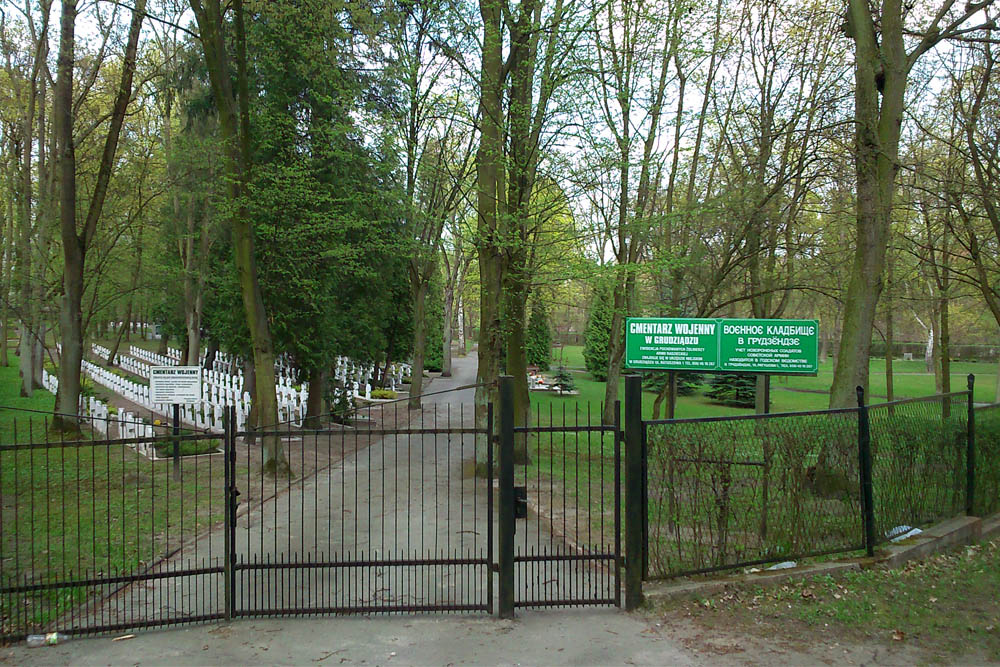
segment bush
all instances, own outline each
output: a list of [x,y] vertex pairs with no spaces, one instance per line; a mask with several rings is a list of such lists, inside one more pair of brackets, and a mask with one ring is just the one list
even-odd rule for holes
[[[217,453],[220,447],[220,441],[216,439],[209,440],[183,441],[179,442],[179,456],[192,456],[206,454]],[[156,455],[159,457],[173,457],[173,442],[157,442],[155,445]]]
[[381,400],[392,400],[397,398],[397,392],[387,389],[373,389],[371,392],[371,398]]
[[575,391],[576,387],[575,382],[571,374],[564,366],[560,366],[555,374],[553,386],[561,393]]
[[710,382],[710,389],[704,395],[724,405],[739,407],[754,407],[756,390],[756,375],[737,375],[726,374],[713,376]]
[[[679,396],[690,396],[695,394],[704,382],[704,375],[692,372],[677,372],[677,391]],[[667,382],[668,376],[668,372],[655,372],[645,374],[643,378],[643,389],[658,393],[662,391]]]
[[426,336],[424,348],[424,370],[432,372],[440,372],[443,368],[443,350],[444,304],[443,289],[439,278],[436,273],[431,282],[426,298]]
[[544,304],[536,300],[532,305],[526,335],[526,348],[528,364],[536,366],[542,371],[549,371],[551,363],[552,338],[546,311]]
[[613,313],[613,298],[611,290],[602,286],[597,291],[589,312],[583,351],[586,368],[595,380],[603,382],[607,380],[608,351]]

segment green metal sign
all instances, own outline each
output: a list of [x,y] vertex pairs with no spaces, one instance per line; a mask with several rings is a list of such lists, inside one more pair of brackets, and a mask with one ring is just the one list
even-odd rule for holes
[[626,325],[626,368],[663,370],[722,371],[775,374],[815,374],[818,370],[818,324],[817,320],[659,318],[628,318]]

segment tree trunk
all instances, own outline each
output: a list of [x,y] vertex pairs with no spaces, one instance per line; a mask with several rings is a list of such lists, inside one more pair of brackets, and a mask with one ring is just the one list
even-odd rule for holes
[[464,303],[460,294],[457,305],[457,313],[456,317],[457,327],[457,344],[459,356],[466,356],[467,352],[467,346],[465,320]]
[[893,301],[890,292],[886,305],[886,329],[885,342],[886,346],[885,357],[886,395],[886,400],[891,403],[894,399],[894,383],[893,368],[894,346],[894,320]]
[[452,373],[452,352],[451,348],[454,293],[454,286],[446,286],[444,292],[444,298],[442,354],[442,377],[451,377]]
[[128,322],[131,317],[132,305],[132,301],[130,300],[126,316],[120,327],[114,343],[108,354],[106,361],[107,365],[115,365],[115,360],[117,357],[120,346],[124,333],[128,326]]
[[940,331],[938,348],[940,376],[940,393],[951,393],[950,368],[950,342],[949,299],[946,289],[939,300]]
[[2,257],[2,293],[3,297],[0,301],[0,335],[2,335],[2,348],[0,348],[0,365],[7,368],[10,364],[8,346],[8,338],[10,330],[9,323],[9,297],[11,293],[12,273],[12,251],[14,247],[13,239],[14,229],[14,218],[13,197],[8,197],[6,204],[4,232],[3,236],[4,242]]
[[[609,425],[615,423],[615,416],[614,411],[618,396],[618,387],[621,376],[622,359],[625,351],[623,338],[626,297],[625,293],[627,277],[622,276],[616,283],[613,296],[613,312],[608,347],[609,358],[605,388],[605,399],[602,414],[602,423]],[[626,267],[622,264],[619,268],[619,274],[626,272]]]
[[936,346],[935,333],[934,327],[936,318],[933,313],[928,327],[927,342],[925,346],[924,360],[925,362],[925,371],[929,373],[936,373],[934,358],[934,351]]
[[[219,0],[200,2],[192,0],[192,7],[199,27],[205,59],[218,112],[220,134],[226,148],[233,250],[243,304],[252,346],[256,389],[253,402],[261,424],[270,425],[277,424],[277,405],[273,345],[258,278],[254,248],[253,231],[250,226],[243,194],[250,166],[249,98],[243,0],[234,0],[235,54],[237,94],[233,92],[231,75],[223,32],[224,22]],[[291,473],[280,439],[273,435],[264,438],[262,452],[262,472],[276,476],[287,476]]]
[[326,385],[327,371],[321,368],[313,368],[309,374],[309,394],[307,399],[306,414],[303,424],[304,428],[317,429],[322,428],[321,417],[324,411],[324,390]]
[[63,300],[60,318],[60,334],[63,350],[60,360],[60,381],[56,400],[54,426],[78,430],[77,419],[58,417],[58,413],[77,414],[80,393],[80,377],[83,352],[82,297],[84,287],[83,276],[87,250],[94,238],[107,194],[121,130],[131,96],[139,35],[145,14],[146,0],[137,0],[133,9],[121,75],[99,166],[81,235],[77,233],[76,214],[75,152],[73,144],[73,74],[75,39],[76,0],[63,0],[63,7],[58,64],[58,76],[53,110],[58,150],[60,197],[60,226],[64,253]]
[[[480,142],[476,156],[477,189],[476,198],[477,226],[477,242],[480,266],[480,322],[475,410],[477,427],[486,428],[488,405],[496,401],[502,343],[500,315],[501,282],[502,270],[497,226],[498,219],[505,214],[505,205],[500,199],[504,192],[502,169],[503,148],[501,131],[502,113],[503,40],[501,35],[502,13],[498,3],[480,0],[479,6],[483,27],[479,112],[480,124]],[[477,471],[485,462],[489,438],[477,437],[476,457]]]
[[[505,300],[504,315],[506,322],[506,360],[507,374],[513,377],[513,395],[514,423],[518,426],[527,425],[530,421],[530,400],[527,379],[527,363],[525,326],[528,291],[526,282],[523,278],[523,269],[519,268],[508,273],[508,282],[504,291]],[[526,438],[517,438],[515,442],[514,457],[515,463],[523,465],[529,463],[529,459]]]
[[199,361],[201,345],[201,317],[203,297],[201,290],[197,290],[192,296],[193,303],[189,303],[185,315],[185,328],[187,341],[186,356],[188,365],[197,365]]
[[419,276],[412,278],[416,283],[412,286],[414,303],[413,319],[414,323],[414,347],[412,363],[411,383],[408,404],[408,408],[412,410],[419,410],[421,406],[421,400],[426,338],[426,297],[429,285]]
[[252,399],[246,422],[246,430],[248,433],[247,441],[250,446],[256,444],[256,433],[257,429],[260,424],[260,412],[259,407],[255,399],[256,393],[256,366],[252,359],[243,359],[244,382],[242,390],[244,394],[248,394]]
[[[62,345],[60,356],[59,384],[56,397],[54,426],[78,429],[75,420],[61,418],[60,413],[77,414],[80,389],[80,375],[82,356],[81,305],[83,282],[83,249],[76,230],[76,199],[75,158],[73,140],[73,77],[75,41],[76,0],[63,0],[56,83],[53,106],[54,123],[57,140],[60,195],[60,224],[64,255],[63,301],[60,316],[60,334]],[[30,346],[30,336],[25,336],[26,340]],[[29,378],[31,373],[29,360],[28,372]]]
[[159,342],[157,349],[157,354],[164,356],[167,354],[169,345],[169,335],[165,331],[161,329],[161,334]]
[[219,346],[217,339],[209,337],[207,347],[206,354],[203,366],[205,370],[213,370],[214,368],[215,360],[218,352]]
[[899,169],[898,150],[909,64],[903,39],[902,16],[899,4],[884,6],[878,35],[867,0],[848,0],[847,27],[855,45],[855,166],[857,182],[856,249],[845,301],[842,329],[830,399],[830,408],[850,407],[856,403],[855,386],[862,386],[867,392],[871,340],[877,303],[881,294],[896,176]]

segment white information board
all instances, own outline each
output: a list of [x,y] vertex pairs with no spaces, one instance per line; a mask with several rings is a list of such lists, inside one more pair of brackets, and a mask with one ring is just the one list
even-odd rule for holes
[[187,404],[200,402],[202,398],[202,368],[198,366],[153,366],[150,370],[150,399],[152,403],[173,404]]

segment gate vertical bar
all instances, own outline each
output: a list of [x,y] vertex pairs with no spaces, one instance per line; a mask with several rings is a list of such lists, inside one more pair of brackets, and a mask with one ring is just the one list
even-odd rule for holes
[[864,400],[864,389],[860,385],[856,389],[859,409],[858,418],[859,465],[862,496],[862,509],[866,551],[868,557],[874,557],[875,535],[873,499],[872,460],[870,434],[869,412]]
[[237,567],[236,524],[239,491],[236,485],[236,452],[235,448],[236,434],[236,406],[228,406],[230,430],[229,445],[227,456],[229,458],[230,482],[227,488],[227,513],[230,517],[229,526],[229,550],[225,557],[230,566],[228,576],[232,593],[231,603],[235,614],[238,610],[236,606],[236,571]]
[[494,550],[494,523],[493,467],[494,459],[493,455],[494,443],[494,406],[491,401],[487,406],[487,427],[486,431],[487,447],[486,477],[487,483],[487,556],[486,579],[486,591],[487,613],[492,614],[494,609],[493,591],[494,593],[493,578],[495,561]]
[[515,526],[514,503],[514,425],[513,402],[513,377],[503,375],[499,380],[500,413],[499,418],[500,441],[499,446],[499,535],[498,539],[499,585],[499,617],[504,618],[514,618],[514,538]]
[[172,447],[173,467],[174,480],[180,481],[181,477],[180,458],[180,441],[179,437],[180,431],[180,406],[177,402],[172,405],[172,427],[173,443]]
[[645,582],[649,577],[649,531],[648,518],[649,514],[648,471],[648,443],[646,426],[641,421],[641,397],[640,400],[639,428],[641,433],[641,482],[642,486],[641,495],[642,545],[642,578]]
[[968,383],[967,420],[967,448],[966,457],[967,461],[966,498],[966,515],[974,515],[975,489],[975,465],[976,461],[975,444],[975,423],[974,400],[973,394],[975,378],[974,374],[969,374],[967,379]]
[[616,400],[615,415],[614,448],[614,572],[613,578],[615,607],[622,607],[621,584],[621,501],[621,447],[624,440],[621,425],[621,402]]
[[643,542],[642,529],[643,525],[642,512],[644,505],[642,497],[642,464],[641,377],[633,374],[625,377],[625,460],[626,464],[625,479],[625,550],[626,562],[625,585],[625,609],[632,610],[638,608],[642,601],[642,573],[643,557],[642,550]]
[[229,406],[225,406],[223,414],[224,440],[224,550],[223,558],[224,562],[224,594],[225,616],[226,620],[231,620],[233,615],[233,598],[234,594],[231,575],[235,566],[231,558],[233,535],[230,510],[232,479],[234,475],[231,465],[230,453],[233,447],[231,431],[232,427]]

